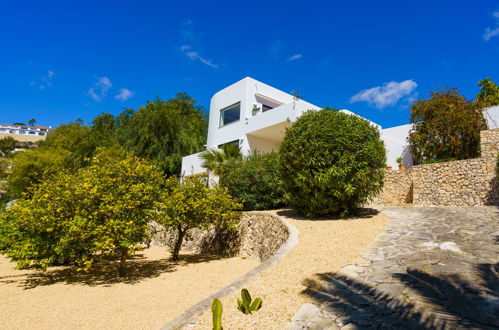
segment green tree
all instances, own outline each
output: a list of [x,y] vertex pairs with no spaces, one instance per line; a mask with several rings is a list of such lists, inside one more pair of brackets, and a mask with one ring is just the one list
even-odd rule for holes
[[223,164],[230,160],[242,160],[242,155],[238,146],[231,144],[225,144],[221,150],[215,149],[210,149],[202,153],[200,157],[203,161],[202,166],[213,172],[215,175],[219,175],[221,168]]
[[254,154],[244,159],[234,159],[226,161],[220,168],[219,177],[219,184],[227,188],[230,194],[242,202],[245,210],[255,210],[272,209],[280,207],[285,204],[284,195],[284,184],[280,176],[280,164],[278,154],[273,152],[273,153],[263,155],[259,154]]
[[17,122],[15,123],[11,124],[13,125],[26,126],[26,124],[19,122]]
[[63,149],[44,149],[40,148],[22,152],[17,152],[13,158],[11,172],[7,178],[7,190],[11,198],[17,198],[21,197],[22,193],[26,192],[30,186],[37,184],[59,172],[64,168],[65,158],[69,156],[69,152]]
[[113,146],[118,144],[117,135],[117,120],[112,114],[104,113],[94,118],[92,122],[91,133],[96,145],[103,147],[108,147]]
[[37,122],[36,119],[33,118],[29,120],[28,123],[31,127],[32,126]]
[[483,107],[490,107],[499,105],[499,86],[489,78],[482,79],[478,84],[481,88],[480,92],[477,94],[476,99],[479,104]]
[[[49,133],[46,140],[39,142],[39,147],[34,149],[15,154],[12,166],[12,172],[8,179],[8,185],[9,195],[13,198],[18,198],[28,187],[41,181],[57,173],[63,169],[74,171],[80,168],[88,165],[98,146],[111,146],[117,144],[114,134],[112,121],[114,121],[112,115],[106,114],[94,118],[94,124],[91,128],[83,124],[81,120],[61,125]],[[11,150],[14,139],[9,138],[7,149]],[[0,140],[0,149],[5,145],[4,140]],[[109,127],[111,127],[111,132],[109,133]]]
[[454,88],[448,88],[431,91],[428,99],[421,99],[411,105],[410,118],[413,128],[410,134],[409,139],[411,150],[417,161],[422,162],[446,159],[466,159],[479,156],[480,148],[480,131],[486,129],[486,123],[480,105],[475,102],[468,100]]
[[357,116],[325,109],[318,111],[309,111],[298,118],[287,131],[279,151],[282,165],[282,178],[286,192],[285,196],[290,206],[305,216],[310,217],[333,214],[346,215],[359,206],[381,190],[385,167],[385,149],[378,130],[367,121]]
[[1,139],[0,140],[0,156],[5,157],[9,156],[15,148],[16,146],[17,141],[13,138],[9,136]]
[[159,99],[149,102],[135,111],[128,109],[118,116],[119,133],[118,133],[120,144],[136,155],[154,161],[167,175],[180,175],[181,157],[201,151],[206,140],[207,124],[207,119],[203,112],[194,99],[180,92],[176,97],[166,101]]
[[46,149],[62,149],[69,152],[69,153],[65,160],[65,168],[72,169],[80,168],[88,165],[90,158],[95,155],[96,148],[100,146],[94,138],[90,127],[83,124],[82,120],[77,120],[74,122],[60,125],[48,134],[46,139],[39,144],[39,148]]
[[154,209],[159,197],[163,176],[157,167],[116,148],[100,149],[89,166],[72,173],[65,171],[33,188],[32,197],[19,199],[1,218],[0,249],[21,267],[35,266],[44,269],[48,266],[64,263],[75,264],[80,271],[88,269],[96,259],[103,256],[119,255],[119,275],[124,275],[127,256],[135,250],[148,237],[149,221],[155,217]]
[[17,198],[32,185],[50,177],[63,169],[74,171],[80,168],[88,165],[90,160],[95,153],[98,143],[93,137],[91,129],[80,121],[61,125],[48,134],[46,140],[40,142],[38,148],[14,154],[12,165],[12,172],[9,176],[7,185],[9,193],[12,198]]
[[219,229],[224,228],[233,229],[238,222],[240,215],[236,210],[240,210],[241,206],[222,186],[217,186],[213,188],[208,187],[205,181],[199,177],[187,177],[183,182],[172,176],[167,182],[166,187],[167,194],[160,206],[160,214],[158,222],[167,228],[172,229],[176,231],[176,239],[171,249],[173,262],[179,260],[179,256],[181,245],[189,230],[194,228],[207,229],[214,226]]

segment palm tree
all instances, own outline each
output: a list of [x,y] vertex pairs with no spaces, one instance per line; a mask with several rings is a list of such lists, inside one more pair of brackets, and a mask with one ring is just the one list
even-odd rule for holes
[[215,175],[219,175],[222,165],[229,160],[234,159],[242,159],[242,155],[238,146],[231,144],[226,144],[220,149],[210,149],[205,152],[200,156],[203,160],[202,166],[213,172]]
[[37,121],[33,118],[28,121],[28,122],[30,126],[33,126],[36,122]]

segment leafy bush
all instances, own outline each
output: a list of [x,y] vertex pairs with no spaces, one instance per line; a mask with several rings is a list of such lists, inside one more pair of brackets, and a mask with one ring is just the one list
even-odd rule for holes
[[49,178],[64,169],[75,171],[82,167],[88,166],[90,160],[95,154],[96,148],[99,146],[92,133],[89,127],[84,125],[80,120],[75,122],[61,125],[48,134],[46,140],[40,142],[38,148],[14,154],[12,165],[12,171],[8,178],[8,182],[7,186],[11,198],[19,198],[23,192],[26,192],[29,187]]
[[14,198],[20,198],[22,194],[28,190],[28,188],[45,180],[60,172],[65,167],[65,159],[71,154],[66,150],[58,148],[38,148],[36,149],[16,153],[12,161],[11,173],[7,176],[7,187],[10,197]]
[[154,215],[153,211],[158,200],[163,177],[158,168],[118,149],[101,149],[89,166],[74,173],[64,171],[32,188],[31,199],[22,198],[16,201],[0,218],[0,249],[21,267],[33,266],[44,269],[48,266],[64,263],[76,265],[80,269],[88,269],[97,257],[118,254],[120,258],[119,274],[124,275],[126,258],[148,235],[149,222]]
[[427,159],[422,161],[421,164],[429,164],[438,163],[454,161],[457,159],[455,158],[445,158],[443,159]]
[[335,214],[345,215],[368,200],[381,189],[385,166],[385,149],[378,130],[367,121],[357,116],[324,109],[319,111],[310,111],[298,118],[287,131],[280,149],[283,179],[285,184],[286,198],[290,206],[307,217]]
[[241,215],[235,210],[239,210],[241,206],[235,199],[230,196],[226,189],[218,185],[213,188],[208,187],[203,178],[197,176],[195,177],[188,177],[181,181],[175,177],[168,179],[166,183],[166,195],[163,202],[160,205],[159,219],[157,221],[169,229],[174,229],[176,232],[175,240],[170,248],[172,253],[172,260],[177,262],[182,243],[189,230],[194,228],[207,229],[214,226],[218,229],[234,229]]
[[245,159],[234,159],[226,161],[220,169],[219,183],[228,189],[229,193],[241,201],[245,210],[257,210],[277,208],[285,204],[284,195],[284,185],[280,177],[279,170],[279,160],[277,152],[264,155],[256,154],[252,155]]
[[0,138],[0,156],[6,157],[6,156],[10,155],[15,148],[16,144],[16,140],[10,136],[4,138]]
[[486,129],[486,123],[480,105],[464,97],[454,88],[431,91],[428,99],[421,99],[411,105],[411,121],[414,125],[409,137],[412,152],[417,162],[422,162],[433,159],[466,159],[479,156],[480,148],[480,131]]

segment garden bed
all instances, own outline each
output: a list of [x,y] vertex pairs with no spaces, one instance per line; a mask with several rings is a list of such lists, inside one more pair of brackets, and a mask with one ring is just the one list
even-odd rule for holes
[[5,256],[0,255],[0,318],[2,322],[2,328],[15,329],[35,328],[40,329],[91,329],[99,328],[106,329],[157,329],[195,303],[230,283],[260,263],[256,258],[243,259],[239,257],[225,258],[207,255],[183,254],[180,262],[174,263],[169,261],[169,254],[165,248],[154,247],[135,254],[127,263],[129,275],[124,282],[117,277],[117,265],[110,261],[98,265],[88,273],[75,273],[72,269],[65,267],[50,267],[46,273],[29,270],[15,270],[15,264],[9,262]]
[[[236,301],[240,290],[220,300],[223,306],[222,324],[225,329],[282,329],[294,314],[307,299],[301,292],[307,288],[305,280],[312,278],[317,274],[336,271],[343,265],[359,260],[361,254],[383,229],[388,222],[388,218],[372,210],[360,217],[343,219],[332,219],[308,220],[298,217],[294,213],[287,211],[277,212],[298,229],[299,233],[299,243],[286,257],[275,266],[264,272],[257,278],[245,285],[253,297],[260,297],[264,300],[262,309],[252,315],[244,315],[236,309]],[[211,329],[211,312],[207,311],[198,318],[193,325],[195,329]]]

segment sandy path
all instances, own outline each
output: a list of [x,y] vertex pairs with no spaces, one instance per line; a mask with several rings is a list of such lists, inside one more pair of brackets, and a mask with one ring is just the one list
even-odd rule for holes
[[185,256],[190,261],[173,264],[168,261],[169,254],[163,248],[152,248],[142,252],[143,256],[137,255],[134,261],[129,262],[130,278],[127,283],[117,282],[115,265],[108,265],[87,275],[74,276],[73,272],[63,267],[51,267],[48,274],[32,271],[16,270],[6,257],[0,255],[0,329],[158,329],[190,306],[220,289],[259,264],[259,260],[235,258],[221,259],[199,256]]
[[[313,278],[315,274],[336,271],[343,265],[353,262],[360,258],[360,255],[374,239],[382,231],[389,220],[383,215],[380,214],[363,218],[353,218],[345,220],[305,220],[294,217],[286,217],[299,231],[299,243],[279,264],[264,272],[256,279],[247,284],[246,287],[254,298],[259,297],[263,299],[263,308],[252,315],[247,316],[236,310],[236,301],[240,293],[236,292],[221,300],[224,310],[222,318],[224,329],[282,329],[302,304],[307,301],[307,297],[300,293],[306,287],[301,283],[307,279]],[[206,312],[200,316],[196,323],[195,329],[211,329],[211,312]]]

